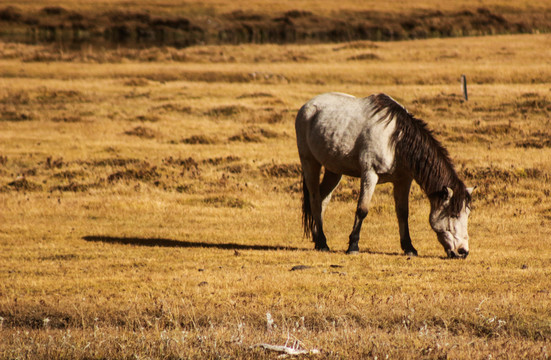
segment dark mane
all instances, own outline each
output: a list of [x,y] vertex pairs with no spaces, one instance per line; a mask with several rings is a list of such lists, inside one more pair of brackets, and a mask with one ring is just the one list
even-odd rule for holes
[[402,166],[406,168],[431,200],[440,201],[443,188],[448,187],[453,190],[450,206],[451,214],[458,215],[464,203],[469,206],[471,198],[464,184],[459,178],[447,151],[435,137],[424,121],[416,118],[403,107],[387,95],[379,94],[370,97],[374,106],[373,115],[385,111],[383,119],[395,119],[396,127],[391,139],[396,149],[395,153],[397,166]]

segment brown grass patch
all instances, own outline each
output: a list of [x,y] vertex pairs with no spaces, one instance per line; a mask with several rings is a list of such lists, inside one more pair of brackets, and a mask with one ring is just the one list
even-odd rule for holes
[[87,161],[81,161],[81,163],[91,165],[97,167],[103,167],[107,166],[114,167],[124,167],[130,165],[143,164],[147,164],[142,160],[134,158],[105,158],[107,159],[102,159]]
[[142,78],[131,78],[133,79],[129,79],[123,82],[124,85],[127,86],[139,87],[146,86],[150,85],[150,81],[148,79]]
[[125,132],[126,135],[135,136],[146,139],[153,139],[159,136],[158,132],[149,128],[141,126],[139,126]]
[[51,120],[54,122],[74,123],[77,123],[83,121],[82,117],[81,117],[77,115],[64,115],[62,116],[57,116],[52,118]]
[[540,138],[534,137],[536,138],[526,139],[528,140],[519,141],[515,143],[516,147],[525,148],[532,148],[541,149],[551,147],[551,138],[547,137],[548,138]]
[[41,191],[43,187],[39,184],[34,183],[30,181],[23,177],[15,180],[8,183],[4,186],[2,188],[3,191],[7,191],[11,190],[21,192]]
[[221,207],[236,208],[241,209],[254,207],[251,202],[242,199],[237,197],[227,196],[221,195],[223,196],[214,196],[203,199],[203,202],[208,205],[216,207]]
[[440,107],[444,105],[450,107],[455,104],[462,103],[464,102],[464,98],[460,94],[446,93],[441,93],[435,96],[424,96],[413,100],[411,104],[420,104],[429,106],[433,108]]
[[63,158],[59,158],[55,159],[53,157],[49,156],[48,156],[45,161],[44,165],[46,169],[52,169],[57,168],[57,169],[61,168],[67,164],[63,161]]
[[145,165],[138,168],[132,169],[128,169],[116,172],[111,174],[107,177],[107,181],[111,183],[121,181],[130,181],[134,180],[143,181],[150,181],[157,180],[160,176],[157,170],[157,166],[151,166]]
[[36,119],[36,115],[34,113],[26,111],[2,111],[0,120],[3,121],[11,121],[15,122],[24,121],[31,121]]
[[[92,188],[98,188],[100,184],[83,184],[72,182],[67,185],[58,185],[50,187],[50,192],[56,192],[54,191],[65,192],[85,192]],[[112,182],[116,181],[112,179],[108,181]],[[117,180],[122,179],[122,177],[118,179]]]
[[518,181],[521,179],[534,179],[547,180],[549,177],[541,169],[535,168],[509,168],[511,169],[500,168],[493,166],[487,166],[489,167],[464,168],[461,172],[463,177],[467,180],[481,180],[493,182],[493,181],[497,181],[509,183],[513,181]]
[[279,134],[273,131],[261,128],[255,127],[249,127],[242,130],[241,133],[232,136],[227,139],[230,141],[234,141],[249,142],[258,143],[263,141],[266,139],[273,139],[279,137]]
[[225,157],[221,157],[209,158],[201,161],[202,164],[206,164],[216,166],[235,162],[241,160],[241,158],[237,156],[231,155]]
[[146,114],[144,115],[140,115],[136,116],[133,120],[135,121],[144,122],[158,122],[160,119],[160,117],[156,115],[152,114]]
[[191,107],[186,105],[170,103],[166,103],[168,104],[164,104],[156,106],[152,108],[151,107],[151,111],[155,111],[174,112],[182,113],[186,114],[190,114],[193,112]]
[[164,159],[163,160],[163,164],[172,167],[177,167],[181,168],[180,176],[187,175],[193,178],[198,178],[201,174],[201,170],[199,164],[193,157],[189,157],[184,159],[178,158],[169,157]]
[[247,164],[232,164],[222,169],[232,174],[240,174],[244,172],[245,171],[250,169],[250,166]]
[[229,105],[223,106],[215,107],[207,111],[205,115],[215,118],[228,118],[233,117],[239,114],[248,112],[248,109],[246,107],[238,105]]
[[262,174],[269,177],[278,178],[299,178],[302,173],[302,169],[300,164],[294,163],[292,164],[268,164],[260,166],[260,170]]
[[193,169],[198,169],[199,165],[199,164],[193,157],[189,157],[184,159],[178,158],[169,157],[164,159],[163,160],[163,164],[171,166],[178,166],[183,167],[188,170]]
[[268,93],[260,92],[256,92],[254,93],[243,94],[237,97],[237,99],[260,98],[272,98],[275,96],[273,95]]
[[377,55],[373,53],[365,53],[363,54],[355,55],[347,58],[347,61],[356,61],[375,60],[380,60],[381,58]]
[[82,170],[65,170],[67,171],[63,171],[56,173],[53,174],[53,177],[56,178],[71,180],[77,177],[81,177],[87,174],[87,173]]
[[351,50],[374,49],[379,48],[379,47],[376,43],[372,42],[362,41],[355,41],[347,43],[346,43],[337,47],[333,48],[333,51]]
[[508,135],[519,134],[521,131],[515,127],[513,127],[511,123],[506,124],[495,124],[477,127],[471,131],[476,134],[487,135],[492,137]]
[[186,144],[198,145],[209,145],[216,144],[219,142],[216,138],[207,136],[205,135],[193,135],[193,136],[183,139],[179,142]]

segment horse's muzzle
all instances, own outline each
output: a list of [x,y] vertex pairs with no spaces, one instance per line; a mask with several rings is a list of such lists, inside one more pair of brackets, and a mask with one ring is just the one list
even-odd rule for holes
[[448,258],[457,259],[465,259],[468,255],[469,253],[470,252],[462,248],[461,248],[456,251],[450,250],[448,250]]

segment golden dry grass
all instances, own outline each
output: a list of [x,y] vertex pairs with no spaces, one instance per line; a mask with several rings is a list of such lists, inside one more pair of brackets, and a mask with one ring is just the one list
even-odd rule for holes
[[[0,82],[0,358],[275,358],[279,355],[252,346],[259,343],[282,344],[299,340],[303,348],[322,350],[315,358],[548,358],[551,347],[551,241],[550,124],[551,100],[550,37],[544,34],[383,43],[364,42],[309,46],[210,46],[181,49],[115,50],[102,52],[58,53],[49,47],[1,44]],[[448,261],[428,224],[428,202],[417,186],[412,190],[410,225],[419,258],[401,256],[390,186],[379,186],[363,230],[360,256],[345,256],[347,237],[352,227],[357,181],[344,178],[326,216],[330,253],[315,252],[300,230],[300,183],[293,122],[297,109],[312,96],[325,91],[344,91],[361,97],[377,92],[389,93],[426,121],[449,150],[459,172],[469,185],[478,185],[470,228],[471,254],[466,261]],[[470,101],[461,101],[459,75],[468,75]],[[290,271],[295,265],[307,265],[306,269]],[[267,312],[275,323],[267,325]]]

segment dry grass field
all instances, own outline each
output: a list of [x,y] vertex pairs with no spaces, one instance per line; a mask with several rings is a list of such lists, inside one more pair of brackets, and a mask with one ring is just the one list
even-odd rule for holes
[[[551,66],[551,37],[547,35],[512,35],[398,42],[358,42],[312,45],[232,45],[165,48],[64,51],[48,46],[0,43],[0,358],[242,359],[277,358],[280,354],[255,346],[262,343],[321,350],[305,357],[319,359],[363,358],[546,359],[551,353]],[[427,122],[448,149],[465,183],[477,186],[469,231],[471,254],[465,261],[447,259],[428,223],[429,201],[415,184],[410,197],[410,229],[419,257],[402,256],[390,186],[379,185],[363,229],[359,256],[345,256],[359,185],[354,179],[344,178],[326,214],[326,231],[332,252],[319,254],[302,235],[300,173],[294,134],[294,116],[301,105],[315,94],[338,90],[360,96],[385,91]],[[469,83],[469,101],[462,101],[459,79],[465,73]]]

